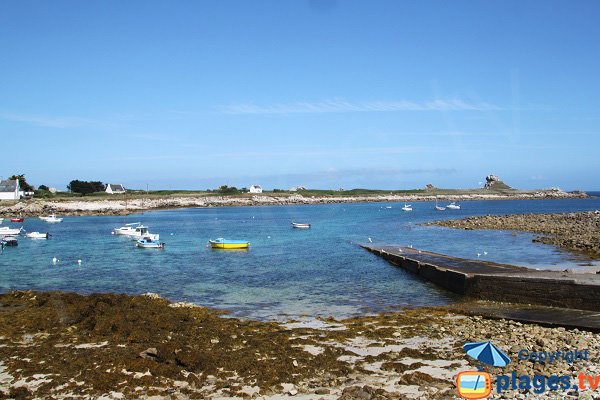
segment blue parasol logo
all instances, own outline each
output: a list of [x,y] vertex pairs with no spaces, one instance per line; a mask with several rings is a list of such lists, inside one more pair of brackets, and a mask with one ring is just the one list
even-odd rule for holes
[[484,342],[474,342],[466,343],[463,347],[464,351],[471,357],[485,364],[497,367],[503,367],[510,363],[510,358],[490,341]]

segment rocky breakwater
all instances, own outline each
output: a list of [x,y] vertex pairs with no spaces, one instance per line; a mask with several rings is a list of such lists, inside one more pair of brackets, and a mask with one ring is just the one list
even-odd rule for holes
[[540,234],[532,240],[536,242],[554,245],[567,250],[585,254],[594,258],[600,258],[600,211],[594,211],[569,213],[506,215],[498,216],[490,215],[474,217],[457,220],[436,221],[429,224],[453,228],[472,229],[517,230]]

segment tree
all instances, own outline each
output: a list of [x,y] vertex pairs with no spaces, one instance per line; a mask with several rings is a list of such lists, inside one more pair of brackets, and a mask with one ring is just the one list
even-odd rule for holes
[[38,186],[38,190],[49,191],[49,187],[45,185],[41,184],[43,185]]
[[20,189],[25,192],[29,192],[34,190],[34,187],[27,183],[24,174],[19,174],[21,175],[13,175],[8,178],[10,180],[18,180],[19,182]]
[[105,185],[101,182],[97,181],[88,181],[72,180],[67,187],[68,190],[75,193],[79,193],[84,195],[96,192],[100,192],[104,190]]

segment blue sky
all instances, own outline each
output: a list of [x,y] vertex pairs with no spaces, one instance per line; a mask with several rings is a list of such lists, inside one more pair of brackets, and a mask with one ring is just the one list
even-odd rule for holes
[[226,184],[241,187],[259,183],[270,189],[301,185],[316,188],[415,188],[430,183],[440,187],[475,188],[489,172],[499,175],[509,184],[523,188],[598,189],[600,104],[600,3],[595,1],[366,1],[336,0],[94,1],[5,1],[0,1],[0,134],[2,153],[0,176],[24,172],[30,182],[64,188],[71,179],[98,180],[139,188],[204,189]]

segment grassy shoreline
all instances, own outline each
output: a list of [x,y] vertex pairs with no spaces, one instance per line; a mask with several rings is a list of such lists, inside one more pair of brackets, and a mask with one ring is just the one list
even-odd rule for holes
[[498,200],[530,200],[576,198],[587,198],[587,194],[579,192],[568,193],[557,190],[533,191],[504,190],[492,191],[484,189],[468,190],[436,190],[404,191],[377,191],[373,193],[357,194],[352,191],[314,195],[315,191],[304,191],[293,193],[236,194],[228,195],[220,195],[215,193],[199,192],[193,194],[177,192],[167,194],[148,193],[137,193],[118,195],[103,194],[80,197],[61,197],[23,200],[18,202],[0,202],[0,216],[7,217],[16,215],[31,216],[47,215],[54,213],[66,216],[75,215],[126,215],[151,210],[202,207],[322,204],[381,202],[396,202],[445,201]]

